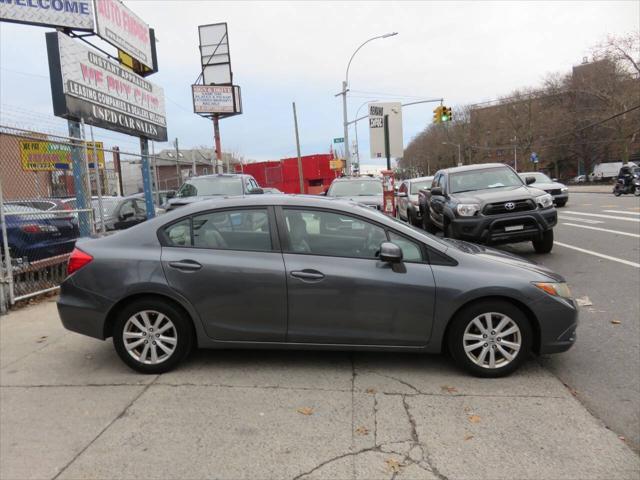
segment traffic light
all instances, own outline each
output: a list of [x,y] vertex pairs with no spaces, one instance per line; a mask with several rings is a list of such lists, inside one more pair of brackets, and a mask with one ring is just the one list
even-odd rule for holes
[[447,113],[448,121],[452,121],[453,119],[452,109],[449,106],[447,109]]
[[441,114],[440,118],[441,122],[446,122],[450,120],[449,115],[449,111],[448,107],[444,106],[442,107],[441,108]]
[[441,116],[443,107],[442,106],[438,106],[437,108],[433,110],[434,115],[433,118],[433,123],[441,123]]

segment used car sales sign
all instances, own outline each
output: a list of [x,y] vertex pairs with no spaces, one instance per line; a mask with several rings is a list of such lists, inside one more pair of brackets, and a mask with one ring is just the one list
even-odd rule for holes
[[46,34],[54,114],[65,118],[77,120],[83,119],[86,123],[103,128],[158,141],[167,141],[167,132],[164,94],[163,89],[81,44],[61,32],[51,32]]

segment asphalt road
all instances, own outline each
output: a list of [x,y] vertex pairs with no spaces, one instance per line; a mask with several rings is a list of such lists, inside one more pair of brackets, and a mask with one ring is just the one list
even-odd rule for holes
[[623,436],[632,448],[640,451],[640,199],[629,195],[616,198],[611,194],[573,193],[566,207],[559,209],[559,222],[554,234],[556,243],[550,255],[536,255],[529,243],[502,247],[548,266],[566,277],[575,297],[588,297],[591,305],[582,306],[577,344],[567,353],[541,358],[542,364],[571,389],[592,414],[599,418],[613,431]]

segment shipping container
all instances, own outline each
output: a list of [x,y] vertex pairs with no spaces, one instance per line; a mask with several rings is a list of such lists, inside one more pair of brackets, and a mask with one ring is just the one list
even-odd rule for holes
[[[236,165],[236,173],[242,172],[252,175],[261,187],[277,188],[284,193],[300,193],[300,188],[297,157],[273,161],[259,162],[240,165]],[[301,157],[305,194],[319,194],[326,190],[334,179],[340,174],[330,168],[330,161],[334,159],[332,154],[315,154]]]

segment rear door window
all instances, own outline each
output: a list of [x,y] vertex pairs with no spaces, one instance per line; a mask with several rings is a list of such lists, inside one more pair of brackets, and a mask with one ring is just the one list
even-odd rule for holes
[[203,248],[261,251],[270,251],[272,247],[269,218],[267,209],[239,209],[211,212],[193,216],[193,241],[195,247]]

